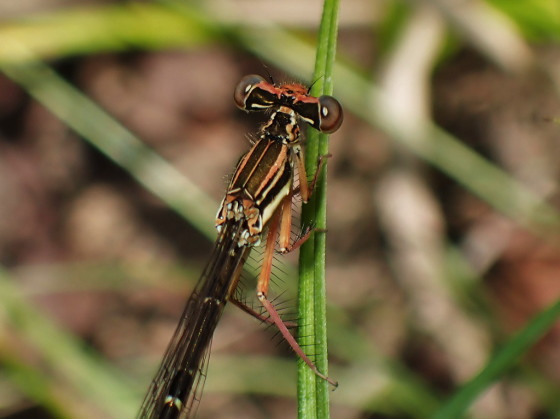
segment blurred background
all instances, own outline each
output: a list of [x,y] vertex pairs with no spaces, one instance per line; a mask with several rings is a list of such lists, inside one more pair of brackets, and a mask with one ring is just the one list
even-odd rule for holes
[[[548,0],[382,0],[342,0],[334,94],[346,110],[342,128],[329,138],[327,272],[330,373],[341,385],[332,395],[332,418],[425,418],[440,412],[478,372],[494,368],[493,382],[478,382],[467,412],[472,418],[547,418],[560,416],[560,326],[557,321],[560,290],[560,225],[558,184],[560,165],[560,3]],[[214,217],[234,165],[265,116],[245,114],[235,108],[231,93],[243,74],[271,74],[276,82],[295,81],[310,85],[321,6],[320,1],[222,0],[167,2],[131,1],[1,0],[0,15],[0,418],[133,418],[176,325],[182,308],[205,264],[215,238]],[[296,358],[274,332],[234,307],[227,308],[215,336],[199,418],[296,418]],[[296,279],[290,266],[275,288],[288,312],[295,310]],[[499,350],[508,359],[499,365],[490,361]],[[250,301],[254,288],[248,283],[244,291]]]

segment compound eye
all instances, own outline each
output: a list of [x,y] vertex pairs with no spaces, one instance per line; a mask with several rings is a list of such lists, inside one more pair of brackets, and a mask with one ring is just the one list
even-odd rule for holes
[[319,121],[318,128],[321,132],[328,133],[334,132],[339,128],[343,121],[343,111],[339,102],[333,97],[324,95],[318,98],[319,106]]
[[259,75],[248,75],[243,77],[236,87],[234,93],[234,100],[236,104],[239,108],[243,110],[247,110],[247,100],[256,85],[267,81]]

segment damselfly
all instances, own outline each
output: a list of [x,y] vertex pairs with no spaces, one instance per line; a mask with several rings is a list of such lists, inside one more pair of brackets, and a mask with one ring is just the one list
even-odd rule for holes
[[[314,364],[305,354],[291,334],[267,296],[273,257],[278,239],[278,250],[284,253],[290,250],[291,214],[295,169],[299,177],[299,193],[305,203],[309,197],[315,181],[308,184],[300,138],[299,118],[322,132],[334,132],[341,125],[343,117],[341,105],[331,96],[312,97],[306,88],[298,84],[275,85],[256,75],[243,77],[235,90],[234,99],[238,107],[246,111],[270,111],[269,120],[260,130],[251,148],[239,161],[217,215],[216,225],[218,237],[209,262],[187,303],[160,367],[150,386],[139,414],[139,418],[185,418],[194,416],[196,395],[202,386],[204,368],[213,334],[227,301],[244,306],[233,297],[244,265],[252,248],[266,238],[263,263],[257,282],[257,297],[269,316],[267,321],[275,324],[293,349],[317,375],[335,385],[334,381],[319,372]],[[243,309],[261,317],[248,307]]]

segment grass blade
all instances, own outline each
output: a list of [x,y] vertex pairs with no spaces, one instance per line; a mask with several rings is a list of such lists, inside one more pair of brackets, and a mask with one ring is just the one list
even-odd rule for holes
[[[302,246],[300,256],[299,302],[299,343],[304,348],[311,348],[316,355],[315,361],[318,368],[323,374],[328,374],[326,316],[325,266],[325,233],[316,233]],[[314,75],[313,95],[331,94],[333,89],[331,78],[336,50],[338,11],[338,0],[325,0],[318,42]],[[300,418],[329,418],[329,394],[328,383],[320,379],[300,360],[298,366],[298,413]],[[323,165],[323,172],[318,181],[313,195],[309,203],[303,207],[302,222],[304,226],[314,225],[317,229],[326,229],[326,165]],[[327,135],[316,132],[310,132],[307,139],[306,156],[306,168],[309,173],[315,173],[319,157],[328,153]]]

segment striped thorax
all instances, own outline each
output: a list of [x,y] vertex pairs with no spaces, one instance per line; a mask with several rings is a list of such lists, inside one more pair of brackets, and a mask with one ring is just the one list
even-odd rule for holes
[[261,129],[257,140],[251,149],[240,159],[219,210],[215,226],[221,231],[222,224],[231,219],[243,220],[245,226],[238,243],[239,246],[256,245],[260,243],[262,230],[283,199],[289,194],[293,184],[294,160],[294,153],[300,153],[299,136],[299,130],[296,113],[290,107],[282,106],[272,114],[269,120]]

